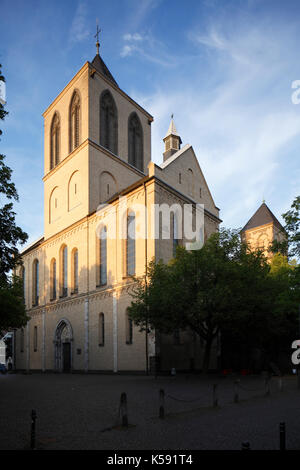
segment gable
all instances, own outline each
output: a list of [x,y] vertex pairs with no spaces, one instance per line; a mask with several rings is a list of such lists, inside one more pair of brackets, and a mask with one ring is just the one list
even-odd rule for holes
[[185,145],[184,147],[174,154],[163,163],[160,166],[165,181],[177,190],[186,196],[192,199],[196,202],[204,205],[206,209],[218,217],[219,215],[219,209],[216,207],[207,183],[198,161],[198,160],[191,145]]

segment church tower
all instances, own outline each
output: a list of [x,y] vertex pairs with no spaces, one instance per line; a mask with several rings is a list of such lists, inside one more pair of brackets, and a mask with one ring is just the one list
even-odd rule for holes
[[241,232],[242,240],[247,241],[253,250],[258,249],[263,250],[265,255],[268,259],[272,259],[273,254],[267,250],[274,240],[282,241],[284,238],[284,229],[278,220],[266,204],[264,201],[258,209],[243,228]]
[[163,154],[163,158],[165,162],[170,156],[171,156],[179,150],[182,142],[180,137],[178,133],[177,132],[173,118],[173,114],[171,117],[171,121],[167,132],[163,140],[165,144],[165,151]]
[[82,219],[97,210],[97,207],[144,176],[151,158],[151,128],[152,116],[121,89],[100,55],[97,42],[97,53],[92,62],[86,62],[43,114],[44,120],[44,159],[44,238],[47,239]]

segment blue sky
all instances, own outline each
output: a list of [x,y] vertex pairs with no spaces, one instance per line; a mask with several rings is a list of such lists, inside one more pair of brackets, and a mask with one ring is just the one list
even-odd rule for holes
[[64,0],[16,1],[0,0],[0,61],[6,80],[6,92],[8,116],[2,126],[4,132],[0,144],[0,152],[7,155],[7,162],[14,170],[13,176],[21,201],[15,205],[18,223],[29,233],[31,242],[43,233],[43,126],[42,113],[83,64],[94,57],[96,17],[102,29],[100,53],[120,86],[154,116],[152,127],[152,158],[157,164],[162,161],[163,144],[162,139],[168,127],[171,112],[184,144],[189,143],[193,146],[225,226],[238,228],[244,225],[261,203],[263,198],[278,218],[289,208],[294,197],[299,194],[300,170],[299,160],[300,146],[300,106],[292,103],[292,81],[300,79],[300,2],[296,0],[279,1],[247,0],[240,1],[208,0]]

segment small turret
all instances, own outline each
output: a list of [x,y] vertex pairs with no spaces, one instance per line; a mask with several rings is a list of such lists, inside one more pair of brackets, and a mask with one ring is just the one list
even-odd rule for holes
[[165,150],[163,154],[164,160],[165,161],[171,156],[179,150],[182,142],[180,137],[176,129],[175,124],[173,120],[173,114],[171,117],[171,121],[166,135],[163,140],[165,144]]

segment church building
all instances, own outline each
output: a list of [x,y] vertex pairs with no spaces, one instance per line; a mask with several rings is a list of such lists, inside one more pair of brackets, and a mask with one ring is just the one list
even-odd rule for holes
[[285,237],[283,227],[264,201],[261,205],[243,228],[241,232],[242,241],[243,240],[248,243],[251,249],[255,250],[257,249],[262,250],[269,262],[274,254],[268,250],[273,241],[283,241]]
[[[99,43],[97,43],[97,53],[92,62],[87,61],[44,112],[44,235],[22,251],[21,275],[24,282],[24,293],[27,312],[30,320],[26,326],[16,332],[15,365],[17,370],[47,371],[122,372],[131,371],[143,373],[150,371],[159,360],[161,370],[200,368],[204,346],[199,339],[186,332],[174,332],[174,336],[160,337],[153,331],[149,333],[141,332],[128,317],[127,309],[131,302],[130,290],[134,284],[133,276],[145,277],[145,266],[153,259],[168,262],[174,255],[177,244],[186,245],[187,241],[180,226],[184,224],[184,217],[177,217],[176,211],[170,212],[170,236],[165,238],[161,220],[152,217],[149,210],[141,223],[137,207],[151,208],[154,204],[181,207],[189,203],[195,213],[197,203],[204,206],[203,242],[217,230],[220,222],[219,214],[191,144],[183,145],[172,118],[168,131],[164,138],[165,150],[159,165],[151,161],[151,128],[153,117],[121,89],[99,54]],[[145,237],[136,237],[129,234],[129,226],[134,232],[142,229]],[[116,216],[114,224],[109,219],[110,212]],[[119,235],[120,224],[124,229],[125,237]],[[111,236],[113,228],[117,236]],[[127,209],[122,208],[125,200]]]

